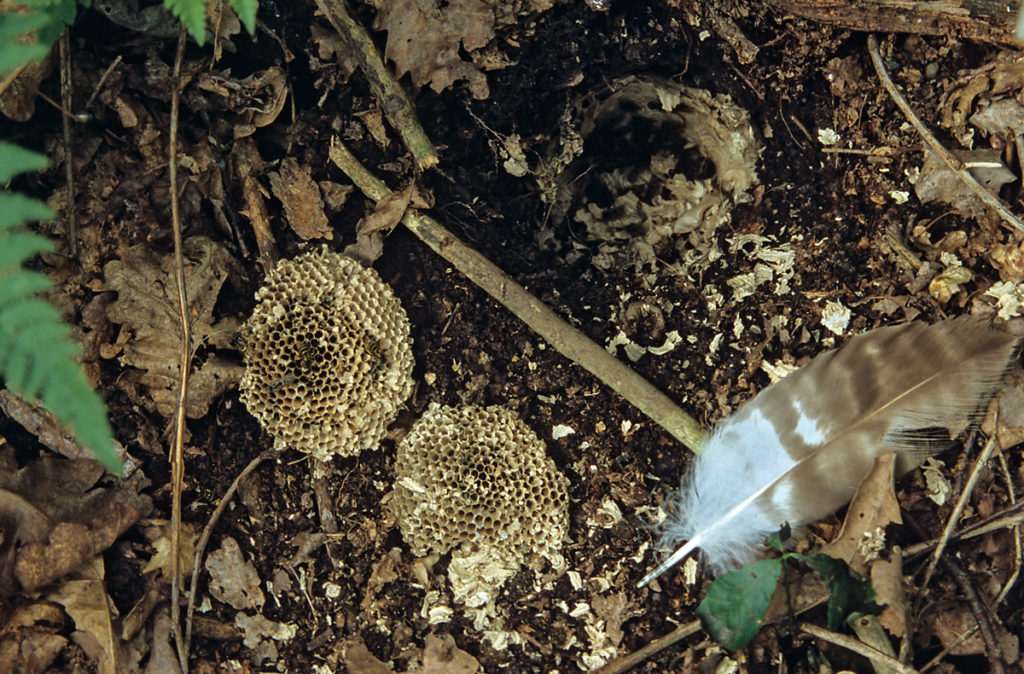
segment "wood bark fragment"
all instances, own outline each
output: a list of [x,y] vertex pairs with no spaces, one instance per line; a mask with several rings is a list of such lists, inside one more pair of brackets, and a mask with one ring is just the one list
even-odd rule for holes
[[785,12],[811,20],[864,32],[909,33],[928,35],[942,35],[958,38],[972,39],[1013,46],[1022,44],[1014,37],[1015,21],[1020,2],[999,2],[995,0],[943,0],[932,2],[908,0],[769,0],[768,4]]

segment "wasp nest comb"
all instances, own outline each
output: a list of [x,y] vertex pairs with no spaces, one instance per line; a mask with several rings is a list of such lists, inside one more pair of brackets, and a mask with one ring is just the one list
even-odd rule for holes
[[396,486],[388,505],[413,553],[421,557],[431,551],[444,553],[458,546],[475,543],[507,559],[521,561],[527,551],[536,551],[558,565],[561,559],[558,552],[568,529],[568,482],[547,455],[544,443],[511,411],[500,406],[451,408],[433,404],[398,445],[396,465]]
[[335,454],[349,456],[377,446],[412,388],[412,359],[409,321],[396,297],[376,272],[347,257],[325,249],[279,263],[256,294],[257,306],[240,333],[245,343],[246,372],[241,383],[241,400],[275,438],[277,444],[305,451],[325,461]]

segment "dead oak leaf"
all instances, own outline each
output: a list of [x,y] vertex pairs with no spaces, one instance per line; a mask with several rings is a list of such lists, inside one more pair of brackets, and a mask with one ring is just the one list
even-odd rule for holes
[[[152,405],[163,417],[172,417],[177,400],[176,391],[180,377],[178,361],[181,341],[181,329],[177,311],[177,296],[173,255],[158,257],[144,245],[126,249],[122,259],[109,262],[104,268],[106,288],[118,291],[118,298],[108,308],[107,313],[112,322],[126,325],[134,330],[136,336],[126,344],[121,359],[122,364],[144,370],[140,382],[148,387]],[[204,237],[192,237],[185,242],[183,251],[190,325],[194,346],[207,343],[227,348],[238,325],[238,319],[228,318],[214,324],[212,314],[219,292],[231,269],[237,264],[233,257],[220,245]],[[227,389],[237,384],[243,371],[241,366],[212,356],[189,376],[186,415],[192,419],[204,416],[213,400]]]
[[229,604],[237,610],[252,609],[261,609],[266,601],[260,586],[261,581],[258,573],[252,563],[246,560],[236,541],[230,537],[225,537],[220,548],[208,556],[205,566],[210,575],[210,592],[217,599]]
[[410,72],[414,86],[418,87],[429,84],[434,91],[441,92],[459,80],[466,80],[473,97],[481,101],[490,95],[485,75],[474,65],[460,58],[460,44],[468,52],[483,48],[494,36],[495,17],[493,10],[481,0],[453,0],[441,8],[438,0],[378,0],[374,3],[378,9],[375,27],[388,33],[385,57],[394,62],[399,76]]

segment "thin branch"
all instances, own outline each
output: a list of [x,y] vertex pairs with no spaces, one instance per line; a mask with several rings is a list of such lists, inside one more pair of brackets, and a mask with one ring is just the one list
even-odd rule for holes
[[847,636],[834,633],[810,623],[801,623],[798,629],[813,636],[858,654],[868,659],[872,662],[892,669],[901,674],[917,674],[918,670],[903,663],[898,660],[864,644],[857,640]]
[[868,50],[873,64],[883,86],[906,117],[917,130],[931,151],[943,160],[948,167],[952,171],[988,206],[995,210],[1004,221],[1018,230],[1024,232],[1024,224],[1007,207],[999,198],[984,187],[978,181],[951,152],[944,147],[927,128],[909,105],[889,76],[881,57],[875,35],[868,35]]
[[992,434],[975,463],[973,469],[947,522],[938,543],[933,552],[925,574],[920,587],[920,597],[924,597],[924,592],[931,580],[940,558],[950,540],[953,531],[973,491],[982,470],[987,463],[993,451],[997,445],[996,434]]
[[[76,214],[75,210],[74,167],[72,141],[71,121],[68,117],[69,112],[61,116],[65,157],[66,202],[67,228],[67,237],[69,241],[71,255],[76,257],[78,252]],[[70,111],[72,105],[72,98],[73,86],[71,74],[70,52],[68,32],[66,30],[59,39],[60,78],[63,110]]]
[[642,648],[624,657],[615,660],[596,670],[593,674],[620,674],[627,671],[640,664],[652,656],[681,640],[701,631],[702,628],[699,619],[679,626],[670,633],[651,642]]
[[[414,234],[468,278],[523,321],[560,353],[590,372],[693,451],[698,451],[704,433],[699,423],[683,411],[666,395],[564,320],[478,252],[470,248],[431,218],[411,209],[405,213],[402,222]],[[333,138],[329,153],[330,158],[370,200],[378,201],[391,192],[387,186],[364,168],[338,139]]]
[[412,154],[420,170],[430,169],[438,163],[438,156],[434,147],[417,119],[414,108],[400,85],[394,78],[384,63],[366,30],[352,18],[346,0],[316,0],[317,7],[341,36],[357,59],[383,111],[397,131]]
[[186,618],[185,644],[187,653],[190,642],[192,631],[192,622],[197,592],[197,588],[200,565],[213,530],[237,491],[240,482],[250,474],[264,461],[279,456],[280,450],[270,449],[263,452],[251,461],[235,478],[220,500],[216,508],[209,519],[197,543],[194,556]]
[[180,589],[181,506],[184,471],[183,450],[188,374],[191,354],[188,306],[182,250],[181,226],[178,193],[176,148],[177,144],[181,85],[180,80],[186,36],[185,26],[182,22],[179,31],[176,56],[172,76],[172,92],[169,143],[169,179],[175,268],[181,336],[181,346],[179,364],[179,386],[174,421],[174,435],[170,454],[172,495],[171,524],[171,605],[172,629],[182,672],[188,672],[188,645],[182,634],[179,603]]

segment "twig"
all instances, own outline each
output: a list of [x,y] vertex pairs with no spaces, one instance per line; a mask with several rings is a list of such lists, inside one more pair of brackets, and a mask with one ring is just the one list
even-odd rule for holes
[[182,250],[181,222],[178,195],[176,147],[177,143],[181,85],[180,79],[186,36],[185,26],[183,22],[179,29],[177,48],[172,77],[172,92],[169,140],[169,181],[175,268],[181,335],[181,346],[179,364],[179,386],[174,421],[174,435],[170,454],[172,498],[171,523],[171,605],[172,629],[182,672],[188,672],[188,643],[182,636],[179,599],[180,593],[180,559],[181,499],[184,471],[183,450],[188,374],[191,353],[189,319]]
[[[70,252],[72,256],[77,256],[78,249],[75,205],[74,172],[71,124],[67,114],[61,116],[65,154],[66,205],[67,221],[67,234],[70,246]],[[72,86],[69,40],[68,33],[66,30],[59,39],[60,78],[63,108],[69,112],[72,105]]]
[[83,109],[83,113],[87,114],[96,97],[113,71],[119,66],[123,59],[123,55],[118,55],[104,72],[98,81],[93,90]]
[[[1018,527],[1024,520],[1024,500],[1010,507],[999,512],[952,535],[950,540],[965,540],[1009,527]],[[934,548],[938,543],[938,538],[912,545],[904,549],[904,558],[908,559]]]
[[[413,210],[408,210],[401,221],[409,230],[473,282],[522,320],[564,356],[586,369],[657,423],[695,453],[699,449],[703,433],[699,423],[679,408],[670,398],[564,320],[478,252],[468,247],[434,220]],[[378,201],[391,192],[387,186],[364,168],[338,139],[333,138],[329,153],[330,158],[370,200]]]
[[[1022,549],[1019,523],[1013,526],[1013,535],[1015,546],[1015,566],[1014,571],[1006,582],[994,601],[994,604],[998,606],[1005,598],[1020,576],[1022,563]],[[1007,484],[1007,490],[1012,504],[1016,505],[1017,503],[1013,482],[1007,464],[1004,452],[1000,451],[999,456],[1000,466]]]
[[270,449],[263,452],[255,458],[238,474],[224,494],[208,521],[197,543],[194,556],[186,618],[185,644],[187,652],[192,632],[192,622],[197,592],[197,588],[200,565],[213,530],[237,491],[240,482],[250,474],[265,460],[277,457],[281,452],[276,449]]
[[917,674],[917,670],[903,663],[898,660],[864,644],[857,640],[847,636],[834,633],[810,623],[801,623],[798,629],[815,637],[851,651],[869,659],[873,663],[883,665],[902,674]]
[[1024,225],[1006,206],[1000,199],[980,184],[977,180],[952,153],[943,146],[927,128],[909,105],[889,76],[881,57],[875,35],[869,35],[867,44],[870,57],[883,86],[906,117],[917,130],[931,151],[941,158],[951,171],[955,172],[962,181],[987,205],[996,211],[1004,221],[1018,230],[1024,232]]
[[383,111],[400,135],[421,170],[426,170],[438,164],[438,154],[417,119],[414,108],[399,83],[394,79],[378,53],[369,35],[363,27],[351,17],[346,0],[316,0],[317,7],[342,37],[358,60]]
[[[982,601],[975,589],[969,577],[950,556],[944,556],[939,559],[944,566],[948,570],[966,598],[980,630],[990,662],[990,672],[1000,673],[1004,671],[1002,659],[1002,649],[995,637],[995,633],[988,609]],[[924,529],[916,519],[909,513],[902,513],[905,522],[920,538],[927,534]],[[914,614],[918,613],[915,607]]]
[[[947,522],[937,545],[934,550],[920,587],[920,592],[918,600],[919,604],[930,581],[940,558],[951,537],[954,528],[958,522],[963,510],[973,491],[982,470],[988,461],[997,444],[997,435],[993,433],[975,462],[973,469]],[[913,612],[917,613],[918,606]]]
[[679,626],[670,633],[651,642],[642,648],[624,657],[615,660],[596,670],[593,674],[620,674],[640,664],[653,655],[673,645],[677,642],[701,631],[701,621],[697,620]]
[[979,627],[986,648],[986,652],[990,665],[989,671],[993,674],[1002,674],[1004,670],[1004,661],[1002,647],[996,635],[994,625],[997,620],[993,620],[991,609],[979,594],[972,580],[959,564],[949,557],[944,557],[943,563],[966,598],[972,613]]

